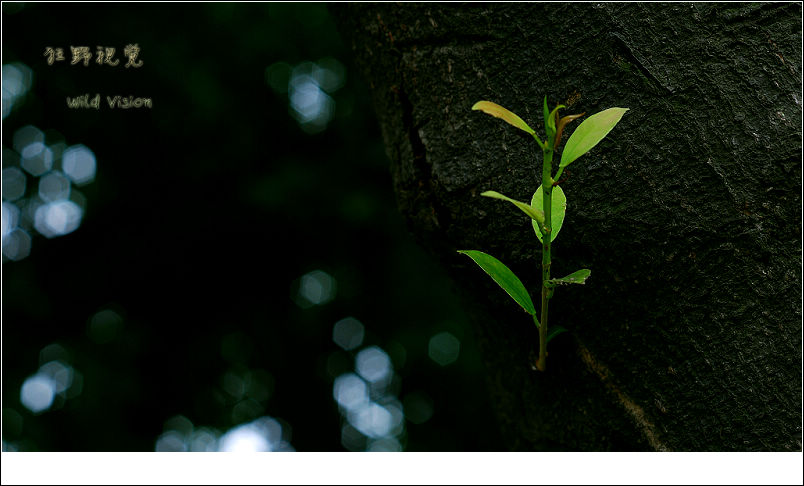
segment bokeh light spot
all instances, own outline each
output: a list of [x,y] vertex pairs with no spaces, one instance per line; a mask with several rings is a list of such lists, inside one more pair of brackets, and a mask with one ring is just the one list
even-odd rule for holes
[[87,146],[80,145],[74,145],[65,150],[62,156],[62,169],[67,176],[77,185],[83,185],[94,181],[96,170],[96,160],[94,154]]
[[193,423],[186,417],[182,415],[176,415],[165,421],[164,426],[164,431],[175,431],[179,432],[183,436],[190,435],[193,431],[194,427]]
[[448,365],[456,361],[458,357],[460,349],[460,341],[454,336],[448,332],[442,332],[435,335],[429,340],[428,355],[433,361],[442,366]]
[[397,435],[401,434],[404,428],[404,421],[405,417],[402,403],[394,397],[390,398],[387,398],[378,402],[382,405],[391,413],[391,435],[397,436]]
[[231,417],[233,423],[240,423],[254,419],[260,415],[264,411],[264,407],[258,402],[250,398],[248,398],[241,401],[234,406],[232,410]]
[[335,108],[334,100],[322,90],[311,76],[304,75],[291,78],[290,97],[290,105],[295,118],[308,133],[316,133],[322,131],[334,114]]
[[[292,69],[288,82],[288,94],[291,114],[298,122],[303,130],[308,133],[317,133],[323,131],[335,114],[336,108],[335,102],[327,92],[332,93],[343,85],[345,77],[345,69],[336,59],[326,58],[321,66],[311,62],[304,62],[297,65]],[[279,76],[280,72],[277,67],[275,75]]]
[[362,323],[353,317],[348,317],[339,321],[334,325],[333,332],[333,340],[337,345],[346,350],[351,350],[357,348],[362,344],[364,337],[364,327]]
[[2,196],[3,200],[12,201],[21,197],[25,194],[26,184],[26,176],[18,167],[10,167],[2,170]]
[[223,389],[235,399],[239,399],[243,397],[246,390],[246,385],[242,378],[235,373],[231,372],[227,372],[223,377]]
[[18,97],[23,95],[27,92],[31,85],[32,70],[23,64],[16,63],[3,65],[2,70],[2,88],[4,92],[13,97]]
[[37,156],[41,154],[47,148],[43,142],[35,141],[23,147],[21,153],[22,159],[32,158]]
[[192,452],[215,452],[217,449],[217,442],[218,438],[215,430],[207,428],[201,428],[193,433],[189,441],[189,450]]
[[[31,86],[33,77],[32,69],[21,63],[2,65],[2,118],[5,119],[11,112],[16,104],[29,90]],[[4,5],[4,14],[5,12],[5,2]]]
[[1,219],[2,231],[2,238],[4,238],[16,228],[18,224],[20,212],[16,205],[6,202],[2,202],[2,215]]
[[21,157],[21,165],[24,170],[35,176],[39,176],[51,170],[53,165],[53,152],[42,142],[36,141],[24,146],[20,153]]
[[344,86],[346,79],[346,68],[337,60],[331,57],[326,57],[315,63],[307,61],[300,63],[293,67],[285,62],[275,62],[265,69],[265,80],[274,92],[281,94],[287,93],[290,113],[304,131],[311,134],[318,133],[326,129],[327,125],[336,114],[336,102],[330,95]]
[[5,258],[14,261],[22,260],[30,254],[31,246],[31,237],[24,229],[16,228],[2,238],[2,253]]
[[252,422],[238,426],[228,431],[220,438],[218,450],[222,452],[270,452],[279,449],[282,437],[282,427],[275,419],[268,417],[262,417]]
[[[388,450],[401,450],[405,447],[397,440],[405,432],[405,416],[403,404],[396,397],[400,383],[393,371],[393,364],[388,354],[378,346],[370,346],[357,353],[354,360],[355,373],[348,372],[341,375],[336,379],[333,388],[333,395],[339,406],[340,413],[347,423],[342,425],[341,444],[349,451],[368,450],[375,451]],[[375,442],[383,438],[391,439],[391,442]],[[343,351],[337,351],[338,355],[348,355]]]
[[60,361],[52,361],[45,364],[40,367],[40,373],[46,376],[52,380],[54,385],[54,391],[57,393],[64,393],[72,386],[73,380],[73,368]]
[[78,205],[71,201],[67,200],[59,200],[39,206],[35,211],[34,226],[39,233],[49,238],[65,235],[70,233],[77,229],[80,225],[83,211]]
[[71,368],[72,376],[72,381],[70,387],[66,390],[65,394],[65,398],[69,399],[74,398],[80,395],[83,390],[83,375],[79,372],[73,368]]
[[370,383],[380,383],[388,381],[392,375],[392,366],[390,358],[383,350],[376,346],[373,346],[360,351],[356,357],[356,370],[358,374]]
[[337,283],[335,279],[324,271],[319,270],[315,270],[302,276],[300,280],[296,302],[299,306],[306,309],[316,305],[322,305],[334,299],[337,289]]
[[17,130],[14,134],[12,140],[12,146],[18,153],[24,156],[24,149],[30,145],[36,143],[42,144],[40,149],[44,147],[45,137],[44,133],[33,125],[27,125]]
[[39,195],[42,200],[50,202],[69,198],[70,192],[70,181],[64,174],[59,171],[52,171],[40,177],[39,184]]
[[264,370],[257,369],[255,370],[250,370],[244,379],[247,383],[246,390],[246,395],[257,402],[264,402],[268,400],[273,392],[274,388],[275,380],[272,374]]
[[57,384],[49,377],[42,373],[40,373],[27,378],[24,382],[21,388],[20,395],[20,402],[33,413],[38,413],[49,409],[53,403],[56,393]]
[[187,450],[185,443],[184,437],[179,431],[171,430],[162,434],[157,440],[155,448],[155,452],[186,452]]
[[265,79],[267,83],[275,92],[283,94],[288,92],[288,86],[292,68],[287,62],[277,62],[265,69]]
[[344,448],[350,451],[362,451],[366,446],[366,437],[352,426],[347,423],[342,426],[341,433],[341,442]]
[[348,413],[348,421],[359,431],[364,435],[371,438],[381,438],[390,434],[393,427],[393,416],[386,408],[376,403],[372,402]]
[[367,452],[398,452],[402,451],[402,447],[399,441],[393,438],[380,438],[382,439],[373,440],[369,441],[368,447],[366,448]]
[[333,388],[333,395],[338,404],[346,410],[355,410],[369,403],[369,392],[368,387],[365,381],[354,373],[347,373],[336,378]]
[[71,362],[71,354],[64,347],[57,343],[53,343],[41,348],[39,355],[39,365],[52,361],[56,361]]
[[346,79],[346,69],[339,61],[331,57],[320,59],[313,67],[313,76],[317,84],[324,90],[330,93],[337,91],[344,86]]

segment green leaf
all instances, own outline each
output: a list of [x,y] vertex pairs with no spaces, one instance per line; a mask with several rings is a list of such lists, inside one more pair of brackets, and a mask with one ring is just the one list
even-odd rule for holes
[[497,259],[483,252],[474,250],[458,251],[458,252],[466,255],[473,259],[479,266],[529,314],[535,315],[536,311],[530,296],[522,283],[519,279],[510,269]]
[[520,129],[532,135],[535,135],[535,131],[524,122],[520,117],[501,106],[489,101],[479,101],[473,105],[472,110],[479,110],[498,118],[502,119],[511,125]]
[[543,211],[535,209],[532,206],[520,201],[512,199],[494,191],[487,191],[480,194],[483,196],[510,202],[514,204],[532,219],[536,221],[540,224],[544,224],[544,215]]
[[556,122],[558,119],[557,112],[559,109],[566,108],[566,106],[564,105],[557,105],[552,111],[549,115],[549,119],[551,124],[553,128],[556,128]]
[[559,285],[580,284],[584,284],[586,279],[590,276],[592,270],[586,269],[581,269],[571,274],[561,278],[547,280],[546,284],[547,283],[553,286]]
[[[551,204],[551,221],[552,225],[551,232],[551,242],[555,239],[563,224],[565,216],[567,201],[564,193],[560,186],[555,186],[552,191]],[[544,214],[543,201],[543,190],[541,185],[533,195],[531,205],[538,211]],[[539,228],[534,222],[533,226],[537,236],[542,243],[543,238]]]
[[591,116],[582,122],[569,138],[562,153],[560,167],[565,167],[590,150],[600,142],[613,128],[617,124],[628,109],[626,108],[610,108]]
[[547,119],[547,124],[550,130],[550,132],[554,134],[556,129],[556,114],[557,110],[565,106],[563,105],[558,105],[555,109],[550,112]]
[[555,146],[555,137],[557,128],[556,125],[557,117],[557,113],[560,108],[565,108],[565,105],[559,105],[551,111],[548,116],[547,128],[546,130],[548,134],[547,140],[548,146]]
[[548,331],[548,333],[546,337],[546,342],[548,343],[556,336],[560,334],[568,331],[569,330],[561,326],[552,326]]
[[545,142],[548,147],[552,147],[551,142],[554,137],[556,128],[555,125],[555,121],[554,112],[549,112],[547,106],[545,97],[544,115],[545,117],[545,128],[546,138]]

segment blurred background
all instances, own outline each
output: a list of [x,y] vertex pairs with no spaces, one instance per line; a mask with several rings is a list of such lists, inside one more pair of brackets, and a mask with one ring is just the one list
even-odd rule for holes
[[[2,3],[2,449],[6,451],[490,451],[502,449],[486,392],[484,370],[455,289],[434,261],[414,244],[396,209],[387,160],[365,83],[360,78],[324,4],[26,4]],[[68,108],[66,98],[100,94],[100,108]],[[74,63],[71,47],[88,46],[87,64]],[[110,107],[106,96],[130,100],[131,108]]]

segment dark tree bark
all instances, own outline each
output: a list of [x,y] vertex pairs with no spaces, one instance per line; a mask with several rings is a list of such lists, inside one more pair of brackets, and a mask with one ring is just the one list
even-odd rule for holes
[[[466,296],[488,368],[490,390],[508,446],[514,450],[801,450],[801,5],[787,4],[573,4],[415,5],[360,4],[332,7],[371,88],[391,163],[399,207],[417,239],[446,265]],[[535,142],[501,121],[469,109],[478,100],[491,100],[511,109],[540,132],[543,96],[571,107],[562,113],[592,113],[614,106],[631,108],[606,140],[571,166],[569,179],[561,185],[568,197],[567,219],[554,247],[553,274],[559,276],[583,267],[593,269],[587,285],[559,289],[551,302],[551,324],[561,324],[573,331],[551,342],[546,374],[531,369],[538,343],[537,331],[526,314],[458,249],[479,249],[496,256],[518,274],[534,296],[538,295],[540,250],[529,221],[509,204],[478,197],[486,189],[527,201],[538,186],[541,160]]]

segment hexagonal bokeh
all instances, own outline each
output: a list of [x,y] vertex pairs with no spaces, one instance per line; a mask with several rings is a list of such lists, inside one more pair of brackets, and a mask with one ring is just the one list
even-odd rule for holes
[[40,177],[39,184],[39,195],[42,200],[50,202],[59,200],[68,199],[70,195],[70,181],[61,171],[52,171]]
[[337,282],[332,276],[321,270],[314,270],[302,276],[299,282],[298,290],[295,301],[301,308],[306,309],[318,305],[322,305],[327,303],[334,299],[337,291]]
[[376,346],[373,346],[360,351],[356,357],[356,370],[361,377],[371,383],[383,382],[389,380],[394,371],[389,356],[383,350]]
[[36,209],[34,217],[34,226],[39,233],[49,238],[65,235],[72,232],[79,227],[81,220],[83,211],[76,203],[66,200],[60,200],[41,205]]
[[333,328],[333,341],[339,346],[345,350],[351,350],[357,348],[362,344],[364,337],[364,327],[362,323],[353,317],[348,317],[337,322]]
[[21,164],[22,168],[34,176],[39,176],[51,170],[53,165],[53,155],[51,150],[42,142],[34,141],[24,147],[20,153],[21,157]]
[[14,261],[22,260],[30,254],[31,246],[31,237],[26,231],[20,228],[16,228],[2,238],[2,253],[5,258]]
[[71,146],[64,151],[62,155],[62,169],[67,176],[77,185],[83,185],[94,181],[96,170],[96,160],[92,151],[86,146],[80,144]]
[[10,114],[18,100],[24,97],[32,85],[33,71],[27,66],[21,63],[7,64],[2,66],[2,118],[4,119]]
[[460,350],[460,341],[454,336],[448,332],[442,332],[435,335],[430,339],[428,347],[428,355],[433,361],[442,366],[449,365],[457,360]]
[[2,196],[3,200],[12,201],[24,196],[26,187],[26,176],[23,171],[16,167],[9,167],[2,170]]

